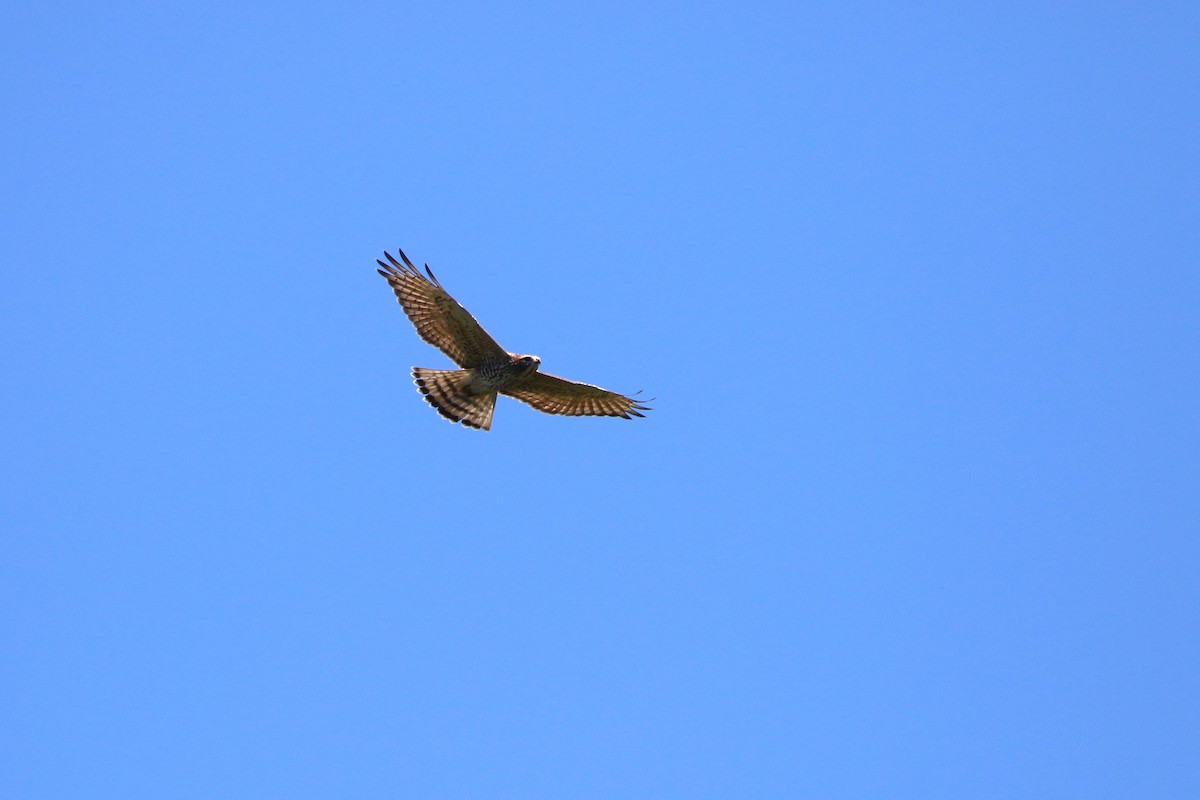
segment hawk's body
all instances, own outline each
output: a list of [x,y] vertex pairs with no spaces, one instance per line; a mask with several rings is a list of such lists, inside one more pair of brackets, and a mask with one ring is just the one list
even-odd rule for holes
[[449,420],[479,429],[489,430],[497,393],[508,395],[548,414],[617,416],[628,419],[650,409],[634,399],[587,384],[578,383],[539,372],[540,359],[535,356],[512,354],[501,348],[473,317],[442,288],[427,265],[423,275],[400,250],[401,263],[385,252],[388,263],[380,261],[379,273],[388,280],[400,304],[423,340],[443,350],[461,369],[455,370],[435,370],[413,367],[414,381],[428,402]]

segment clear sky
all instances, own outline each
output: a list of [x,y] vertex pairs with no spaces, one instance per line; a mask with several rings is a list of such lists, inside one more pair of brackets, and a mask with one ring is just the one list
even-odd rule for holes
[[[2,265],[0,432],[0,781],[11,798],[1200,798],[1200,11],[1194,3],[219,4],[13,4],[0,31]],[[545,371],[656,399],[646,420],[549,417],[502,397],[489,434],[449,425],[419,399],[408,370],[451,363],[417,338],[374,264],[397,245],[422,263],[509,349],[541,355]]]

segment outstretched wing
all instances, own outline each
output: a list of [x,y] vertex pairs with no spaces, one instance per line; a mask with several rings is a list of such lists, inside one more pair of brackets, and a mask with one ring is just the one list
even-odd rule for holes
[[629,419],[633,416],[642,417],[641,411],[648,411],[649,407],[632,398],[591,385],[572,381],[541,372],[535,372],[513,386],[500,392],[546,413],[575,416],[614,416]]
[[385,252],[388,263],[378,259],[381,269],[377,270],[390,284],[400,304],[422,339],[440,349],[462,368],[472,368],[487,360],[508,355],[469,313],[445,291],[426,265],[425,270],[428,277],[417,269],[402,251],[398,250],[402,263]]

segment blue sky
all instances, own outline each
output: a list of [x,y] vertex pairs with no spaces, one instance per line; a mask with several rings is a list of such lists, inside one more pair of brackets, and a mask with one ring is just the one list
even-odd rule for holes
[[[0,623],[0,769],[8,797],[1189,798],[1200,794],[1198,310],[1200,306],[1200,15],[1192,4],[405,4],[62,4],[10,8],[0,39],[3,236]],[[416,337],[373,263],[397,245],[421,262],[510,350],[540,354],[546,371],[657,399],[646,420],[558,419],[501,398],[491,433],[450,426],[419,400],[408,369],[450,364]]]

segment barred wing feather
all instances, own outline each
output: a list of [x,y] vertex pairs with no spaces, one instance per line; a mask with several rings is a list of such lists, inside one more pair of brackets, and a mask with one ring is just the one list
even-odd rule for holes
[[385,252],[388,263],[377,259],[380,267],[378,271],[390,284],[401,306],[423,340],[441,350],[462,368],[472,368],[487,360],[506,357],[507,353],[459,303],[443,288],[426,264],[424,275],[415,267],[403,252],[398,250],[402,263]]
[[651,410],[648,406],[635,399],[591,385],[572,381],[542,372],[536,372],[524,379],[520,383],[501,392],[546,413],[573,416],[611,416],[629,419],[633,416],[642,417],[641,411]]

